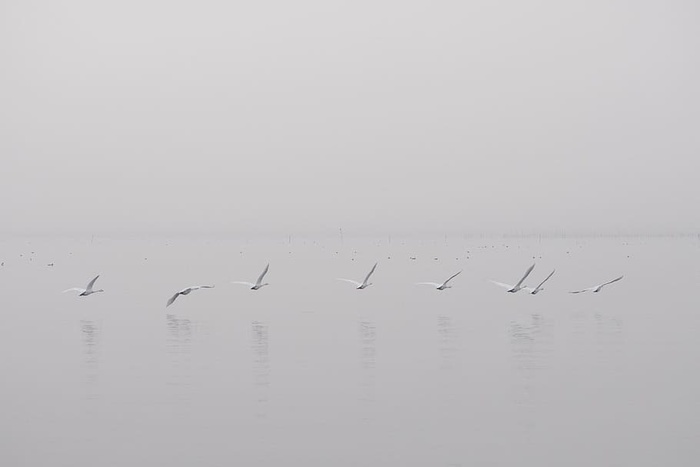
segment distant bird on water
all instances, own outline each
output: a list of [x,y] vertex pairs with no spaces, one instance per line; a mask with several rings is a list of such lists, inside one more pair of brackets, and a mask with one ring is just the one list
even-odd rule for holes
[[214,285],[200,285],[198,286],[191,286],[184,289],[176,293],[167,301],[166,308],[172,304],[180,295],[187,295],[195,290],[206,288],[214,288]]
[[338,280],[340,280],[354,284],[356,287],[356,289],[361,290],[373,284],[368,282],[368,281],[370,277],[374,272],[376,268],[378,263],[375,263],[374,265],[365,278],[363,282],[358,282],[354,280],[342,278],[338,278]]
[[543,290],[545,289],[541,286],[543,286],[545,282],[551,278],[554,274],[556,270],[553,270],[538,286],[533,289],[529,287],[523,287],[528,290],[530,294],[534,295],[538,293]]
[[523,284],[524,281],[532,271],[535,266],[534,262],[526,271],[522,278],[518,282],[516,285],[511,285],[491,280],[493,283],[507,289],[507,292],[514,293],[526,288]]
[[63,291],[62,293],[70,292],[71,291],[75,291],[79,292],[79,296],[88,296],[94,293],[103,292],[105,291],[103,289],[93,290],[93,287],[96,281],[100,276],[98,275],[90,281],[85,289],[81,288],[70,288]]
[[256,283],[252,283],[243,281],[234,281],[231,283],[237,284],[241,284],[249,286],[251,290],[257,290],[270,284],[262,282],[269,269],[269,262],[263,271],[256,281]]
[[451,280],[462,272],[461,269],[460,271],[454,274],[442,283],[428,282],[422,282],[415,284],[418,285],[430,285],[434,286],[437,290],[446,290],[444,289],[453,287],[451,285],[447,285]]
[[592,292],[596,293],[601,291],[601,289],[605,286],[621,280],[624,276],[619,276],[619,277],[599,285],[592,287],[580,290],[574,291],[569,292],[575,294],[579,293]]

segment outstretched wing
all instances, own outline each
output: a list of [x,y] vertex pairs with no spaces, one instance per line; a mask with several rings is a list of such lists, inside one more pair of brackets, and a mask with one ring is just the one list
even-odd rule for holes
[[264,277],[267,273],[269,269],[269,262],[261,274],[258,278],[255,285],[261,285]]
[[214,288],[214,285],[199,285],[197,286],[193,286],[189,288],[192,290],[196,290],[206,288]]
[[93,288],[93,286],[96,281],[100,276],[98,274],[96,277],[91,280],[87,286],[86,291],[91,291]]
[[511,285],[500,282],[491,280],[490,282],[491,282],[497,285],[506,289],[511,289],[514,287]]
[[416,283],[416,285],[430,285],[436,287],[438,287],[442,284],[431,282],[419,282],[421,283]]
[[180,292],[175,293],[172,297],[168,299],[166,306],[166,308],[172,304],[177,298],[180,294]]
[[446,280],[444,282],[442,285],[444,286],[445,285],[455,277],[461,273],[462,272],[460,269],[460,271],[456,273],[451,276]]
[[585,288],[587,289],[576,290],[578,291],[574,291],[568,292],[574,294],[589,292],[593,290],[593,288]]
[[80,292],[81,293],[85,292],[85,289],[79,288],[77,288],[73,287],[75,288],[70,288],[63,291],[61,292],[64,293],[74,291]]
[[367,284],[368,281],[370,277],[374,272],[376,268],[378,263],[375,263],[374,265],[365,278],[362,284],[362,285]]
[[235,284],[239,284],[246,285],[252,287],[256,285],[256,284],[248,282],[242,281],[233,281],[230,283]]
[[337,278],[337,280],[339,280],[351,283],[359,287],[360,286],[363,284],[354,280],[342,278]]
[[625,276],[620,276],[610,281],[604,283],[599,286],[599,287],[603,287],[603,286],[611,284],[620,280]]
[[534,289],[540,289],[546,281],[550,279],[555,272],[557,270],[553,270],[536,288]]
[[519,287],[522,283],[528,276],[531,273],[535,266],[534,262],[526,271],[524,275],[518,282],[515,287]]

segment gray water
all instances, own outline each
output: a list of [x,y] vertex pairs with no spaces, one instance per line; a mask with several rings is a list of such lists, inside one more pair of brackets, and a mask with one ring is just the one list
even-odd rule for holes
[[[696,465],[700,460],[699,310],[700,244],[696,238],[534,239],[468,238],[410,239],[194,239],[172,238],[122,239],[101,237],[92,239],[0,238],[0,356],[2,416],[0,423],[0,465],[5,466],[356,466],[623,466]],[[558,271],[539,295],[508,294],[487,280],[515,282],[532,261],[538,263],[528,283],[533,286],[555,267]],[[105,293],[82,297],[60,291],[85,284],[98,273]],[[375,261],[380,262],[370,288],[359,291],[335,277],[362,279]],[[269,261],[268,287],[254,292],[229,281],[254,280]],[[185,286],[209,283],[217,288],[195,291],[165,309],[166,298]],[[571,295],[567,291],[591,286],[623,274],[624,279],[596,294]],[[414,282],[441,281],[462,268],[451,289],[441,292]]]

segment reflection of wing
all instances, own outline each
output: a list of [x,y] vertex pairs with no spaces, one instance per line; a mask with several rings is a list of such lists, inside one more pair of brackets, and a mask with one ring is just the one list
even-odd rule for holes
[[625,276],[620,276],[610,281],[604,283],[597,287],[601,288],[606,285],[608,285],[618,281],[620,280]]
[[268,263],[262,273],[258,278],[255,285],[261,285],[264,277],[268,271],[269,269],[269,263]]
[[515,287],[519,287],[522,283],[528,276],[531,273],[535,266],[534,262],[526,271],[524,275],[518,282]]
[[378,263],[375,263],[371,270],[370,271],[365,278],[362,284],[367,284],[368,281],[371,275],[372,275],[376,268]]
[[455,274],[451,276],[446,280],[444,282],[442,285],[444,286],[445,285],[451,280],[462,272],[461,270]]
[[351,283],[359,287],[359,286],[363,285],[361,283],[354,280],[342,278],[337,278],[337,280],[339,280]]
[[93,288],[93,286],[96,281],[99,277],[99,275],[96,276],[96,277],[91,280],[87,286],[86,291],[91,291]]
[[541,288],[546,281],[550,278],[552,277],[552,276],[555,272],[555,270],[553,270],[536,288],[534,289],[538,289]]
[[81,293],[85,292],[85,289],[79,288],[77,288],[73,287],[75,288],[70,288],[63,291],[61,292],[64,293],[72,291],[76,291]]
[[490,282],[491,282],[497,285],[507,289],[511,289],[514,287],[512,286],[504,283],[491,280]]
[[177,298],[180,294],[180,292],[178,292],[175,294],[167,301],[166,308],[172,304]]

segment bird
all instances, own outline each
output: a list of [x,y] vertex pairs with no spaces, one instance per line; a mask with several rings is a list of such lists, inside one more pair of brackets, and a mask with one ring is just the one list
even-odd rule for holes
[[491,280],[493,283],[507,289],[507,292],[516,293],[526,287],[521,284],[525,280],[535,267],[534,262],[526,271],[522,278],[518,282],[516,285],[511,285]]
[[592,287],[580,290],[574,291],[569,292],[575,294],[579,293],[592,292],[596,293],[600,292],[603,287],[609,284],[611,284],[620,280],[625,276],[619,276],[619,277],[599,285]]
[[262,283],[264,277],[267,273],[269,269],[269,262],[263,271],[256,281],[256,283],[252,283],[243,281],[234,281],[231,283],[238,284],[249,285],[251,290],[257,290],[270,284],[266,283]]
[[543,285],[546,281],[550,279],[554,274],[556,270],[553,270],[538,286],[533,289],[534,288],[527,287],[523,287],[528,290],[530,294],[534,295],[543,290],[544,290]]
[[200,285],[196,286],[191,286],[181,290],[176,293],[171,297],[167,300],[166,308],[172,304],[176,300],[178,296],[183,295],[187,295],[195,290],[206,288],[214,288],[214,285]]
[[362,283],[358,282],[354,280],[342,278],[338,278],[338,280],[340,280],[348,282],[353,284],[356,285],[356,289],[361,290],[373,284],[368,282],[368,281],[370,277],[374,272],[376,268],[378,263],[375,263],[374,265],[367,275]]
[[105,291],[103,289],[93,290],[93,287],[96,281],[100,276],[98,275],[90,281],[85,289],[81,288],[70,288],[63,291],[62,293],[70,292],[71,291],[75,291],[79,292],[79,296],[88,296],[94,293],[103,292]]
[[437,290],[445,290],[446,288],[450,288],[453,286],[447,285],[451,280],[462,272],[460,269],[460,271],[454,274],[442,283],[428,282],[422,282],[415,284],[418,285],[430,285],[434,286]]

